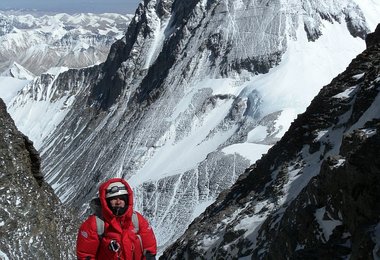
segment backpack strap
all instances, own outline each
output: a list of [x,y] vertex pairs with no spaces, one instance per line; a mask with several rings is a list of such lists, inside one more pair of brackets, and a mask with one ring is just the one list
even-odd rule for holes
[[[103,236],[104,232],[104,220],[97,215],[95,215],[96,220],[97,232],[98,236],[101,237]],[[138,234],[139,232],[139,222],[137,214],[134,210],[133,212],[132,217],[132,223],[134,228],[134,232],[136,233],[139,238],[141,244],[142,246],[142,243],[140,235]]]
[[132,222],[134,227],[134,231],[136,234],[139,233],[139,223],[137,214],[134,210],[133,212],[132,217]]
[[104,222],[101,218],[96,215],[95,214],[96,219],[97,233],[100,238],[103,236],[104,232]]
[[132,216],[132,222],[134,229],[134,231],[136,235],[139,240],[141,249],[143,251],[143,255],[145,255],[146,252],[145,251],[143,247],[142,239],[139,233],[139,223],[137,214],[134,210]]

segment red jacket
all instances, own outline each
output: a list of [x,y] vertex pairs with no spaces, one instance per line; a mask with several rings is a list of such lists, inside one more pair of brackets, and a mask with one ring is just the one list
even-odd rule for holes
[[[147,220],[141,214],[137,213],[139,225],[139,234],[141,238],[143,249],[137,235],[134,231],[132,220],[133,206],[133,192],[129,185],[124,179],[118,178],[114,178],[102,184],[99,189],[99,196],[102,209],[102,214],[104,222],[104,233],[102,237],[98,237],[96,219],[95,215],[91,215],[80,227],[77,238],[77,258],[88,260],[110,260],[115,259],[128,260],[132,259],[136,260],[145,259],[144,253],[148,251],[155,256],[157,252],[156,239],[152,229]],[[128,201],[129,206],[126,212],[121,216],[115,216],[107,205],[106,198],[106,189],[112,182],[121,182],[126,186],[129,200]],[[109,247],[112,239],[118,242],[121,247],[117,252],[112,251]]]

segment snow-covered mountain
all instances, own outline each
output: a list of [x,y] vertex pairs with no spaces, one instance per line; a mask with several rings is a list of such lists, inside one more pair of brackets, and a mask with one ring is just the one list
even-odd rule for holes
[[138,209],[150,219],[158,238],[160,248],[164,249],[183,233],[194,218],[213,202],[222,191],[230,187],[244,171],[281,138],[297,115],[303,112],[320,89],[345,69],[352,59],[365,49],[364,37],[380,22],[380,7],[377,1],[332,0],[328,1],[195,1],[150,0],[140,4],[123,38],[113,44],[107,59],[103,64],[83,69],[70,69],[55,75],[43,74],[28,85],[16,98],[9,102],[10,112],[21,130],[33,140],[41,154],[43,171],[47,180],[63,202],[75,208],[79,215],[85,215],[88,201],[96,195],[98,183],[112,176],[125,177],[134,187]]
[[380,102],[380,23],[375,34],[371,35],[368,48],[351,62],[346,70],[321,90],[304,113],[298,116],[284,136],[268,153],[242,175],[232,188],[219,196],[216,202],[191,224],[185,234],[164,253],[161,259],[380,259],[380,204],[378,192],[380,188]]
[[89,66],[105,61],[111,44],[122,37],[126,30],[132,16],[131,15],[111,14],[77,14],[73,15],[65,14],[46,15],[30,14],[25,14],[18,12],[4,11],[0,11],[0,72],[4,71],[15,62],[21,65],[34,74],[38,75],[52,67],[65,66],[67,67],[78,68]]
[[29,71],[19,64],[15,62],[9,67],[9,68],[1,73],[0,76],[7,77],[11,77],[23,80],[31,80],[35,78],[35,75]]

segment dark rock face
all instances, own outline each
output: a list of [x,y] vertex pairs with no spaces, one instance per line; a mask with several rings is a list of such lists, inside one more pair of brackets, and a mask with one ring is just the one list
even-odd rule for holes
[[377,33],[367,38],[368,49],[354,59],[345,72],[339,75],[316,96],[304,114],[298,116],[282,139],[242,175],[232,188],[222,193],[214,204],[207,208],[205,212],[192,223],[186,233],[165,251],[161,259],[235,259],[242,257],[257,259],[378,259],[380,255],[379,229],[380,225],[380,204],[378,193],[380,186],[380,95],[380,44],[374,44]]
[[368,48],[374,45],[379,44],[380,44],[380,24],[379,24],[376,29],[375,32],[368,34],[365,40],[366,40],[366,44],[367,48]]
[[16,129],[13,121],[7,112],[4,102],[0,98],[0,199],[1,203],[0,214],[0,256],[12,259],[70,259],[74,257],[76,221],[67,209],[63,207],[51,188],[44,182],[40,167],[40,158],[38,152],[34,149],[33,144],[29,139]]
[[284,254],[295,259],[338,259],[351,256],[351,259],[372,259],[374,255],[379,255],[380,251],[373,238],[378,224],[380,212],[380,204],[377,193],[380,187],[380,164],[378,160],[380,153],[380,120],[375,120],[368,123],[365,129],[355,131],[351,134],[344,136],[340,155],[328,157],[322,164],[320,174],[312,179],[307,186],[294,201],[290,204],[280,222],[276,233],[269,231],[274,219],[270,219],[263,225],[261,235],[268,231],[265,242],[263,238],[261,243],[270,243],[267,253],[263,254],[256,248],[255,257],[260,258],[264,255],[269,259],[281,259]]

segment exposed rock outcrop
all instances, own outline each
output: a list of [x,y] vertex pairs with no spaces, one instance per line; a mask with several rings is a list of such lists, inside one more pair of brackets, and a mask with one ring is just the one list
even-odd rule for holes
[[375,255],[380,256],[380,250],[378,242],[374,238],[379,227],[380,205],[377,192],[380,188],[380,164],[377,159],[380,155],[380,120],[375,120],[368,123],[365,129],[356,130],[351,134],[344,135],[340,155],[328,157],[322,164],[320,174],[312,179],[306,187],[289,206],[282,218],[278,222],[276,232],[271,226],[276,222],[275,218],[270,218],[263,224],[260,233],[263,237],[259,239],[263,247],[265,243],[270,244],[266,252],[262,254],[260,245],[255,251],[255,257],[259,258],[280,259],[285,255],[293,259],[339,259],[350,256],[350,259],[374,259]]
[[75,238],[77,221],[70,212],[62,205],[50,186],[44,180],[40,168],[40,156],[33,146],[32,142],[16,128],[13,121],[7,112],[4,102],[0,98],[0,200],[1,204],[0,213],[0,259],[11,259],[74,259]]
[[380,24],[379,24],[376,29],[375,32],[368,34],[365,40],[366,40],[366,44],[367,48],[374,46],[372,45],[380,44]]

